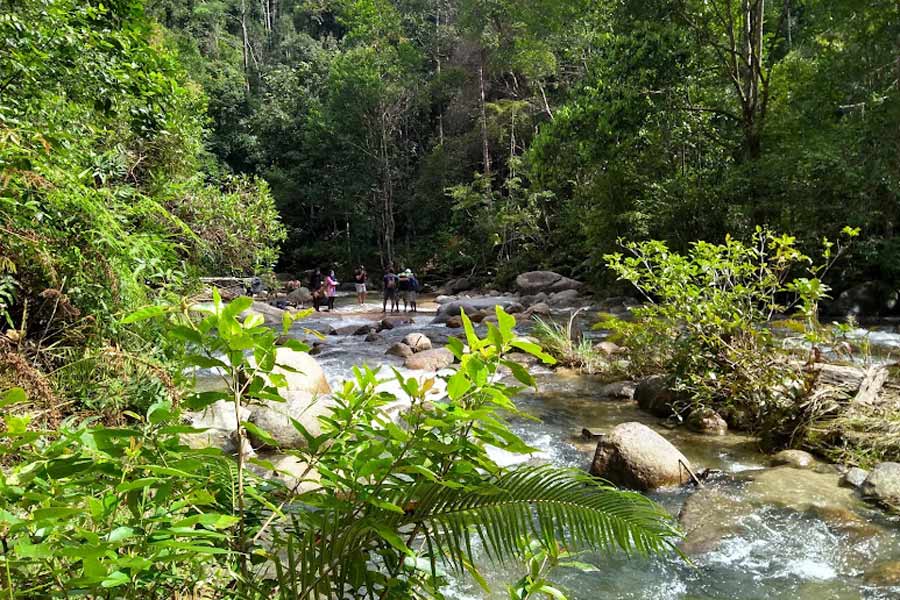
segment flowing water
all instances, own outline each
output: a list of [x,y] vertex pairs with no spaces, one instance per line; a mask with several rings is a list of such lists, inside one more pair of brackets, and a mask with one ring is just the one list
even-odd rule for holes
[[[814,471],[767,467],[768,458],[759,452],[752,438],[734,434],[712,437],[664,427],[661,421],[639,411],[634,404],[600,397],[600,382],[584,375],[538,370],[539,390],[517,397],[518,406],[541,420],[514,422],[514,430],[541,453],[532,459],[587,470],[595,445],[580,439],[582,427],[599,433],[625,421],[640,421],[654,428],[680,449],[698,469],[708,468],[720,471],[701,490],[685,489],[654,493],[652,497],[675,515],[683,511],[688,534],[683,548],[690,562],[676,556],[643,559],[622,556],[586,556],[581,559],[597,566],[595,573],[560,569],[552,575],[572,599],[756,599],[771,598],[824,600],[900,598],[900,521],[859,501],[854,492],[837,486],[838,476],[831,465],[821,465]],[[330,335],[317,358],[333,385],[351,376],[353,365],[396,367],[405,375],[431,376],[403,369],[402,360],[384,354],[386,347],[413,331],[423,332],[439,346],[454,330],[429,323],[434,314],[422,313],[412,323],[382,333],[383,341],[365,342],[362,336]],[[455,580],[447,596],[461,600],[506,597],[505,586],[522,576],[515,568],[485,565],[483,571],[495,591],[490,597],[470,580]],[[342,301],[334,315],[316,315],[301,324],[315,329],[371,323],[375,315],[361,313],[348,300]],[[892,332],[879,332],[879,342],[900,348],[900,337]]]

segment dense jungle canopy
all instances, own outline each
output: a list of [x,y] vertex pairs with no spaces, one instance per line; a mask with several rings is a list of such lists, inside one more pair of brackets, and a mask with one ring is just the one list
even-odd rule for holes
[[525,266],[544,264],[588,278],[603,279],[602,258],[620,236],[664,239],[681,248],[692,240],[747,235],[760,223],[815,241],[848,225],[862,227],[864,237],[848,277],[896,280],[900,247],[896,233],[900,163],[900,11],[891,0],[653,0],[602,2],[579,0],[234,0],[207,1],[152,0],[147,12],[166,28],[166,46],[175,49],[191,80],[200,84],[208,98],[208,149],[229,172],[260,176],[268,182],[289,232],[279,268],[292,271],[318,263],[409,262],[443,271],[499,272],[501,280]]

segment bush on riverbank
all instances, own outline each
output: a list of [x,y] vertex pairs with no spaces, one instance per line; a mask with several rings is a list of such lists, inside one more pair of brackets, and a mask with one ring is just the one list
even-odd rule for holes
[[[819,265],[798,250],[795,238],[759,230],[749,244],[728,237],[722,245],[696,241],[686,255],[670,251],[664,243],[656,241],[626,243],[626,254],[607,255],[608,266],[619,278],[632,284],[648,302],[631,311],[632,319],[607,318],[597,325],[611,332],[611,339],[625,346],[628,375],[636,377],[665,372],[674,393],[669,407],[673,414],[683,417],[695,410],[712,409],[727,419],[732,426],[760,434],[768,446],[801,445],[811,423],[820,417],[822,403],[810,401],[816,389],[817,371],[815,363],[832,338],[830,329],[819,325],[818,304],[829,291],[819,278],[845,250],[844,242],[834,244],[826,240]],[[775,315],[791,314],[809,349],[805,354],[787,349],[767,325]],[[856,230],[844,229],[845,240],[856,236]]]
[[245,275],[271,268],[283,232],[267,187],[256,180],[221,178],[203,149],[205,97],[186,77],[161,30],[145,17],[136,0],[103,4],[55,0],[11,4],[0,17],[0,36],[9,45],[0,56],[0,288],[0,382],[16,382],[26,371],[56,398],[56,414],[87,410],[115,415],[128,403],[142,410],[160,398],[166,379],[162,362],[168,352],[155,324],[126,330],[117,323],[121,315],[158,299],[177,297],[194,289],[196,276],[204,270]]

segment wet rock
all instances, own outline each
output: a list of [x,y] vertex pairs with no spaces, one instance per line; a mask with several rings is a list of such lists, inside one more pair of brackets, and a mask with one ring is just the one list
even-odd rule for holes
[[900,508],[900,463],[892,462],[883,462],[876,465],[870,472],[860,488],[863,497],[886,507],[894,509]]
[[529,307],[524,313],[530,317],[535,315],[543,317],[547,317],[551,315],[551,308],[547,303],[542,301],[534,304]]
[[635,399],[642,410],[661,418],[666,418],[674,414],[673,405],[680,400],[679,396],[670,389],[671,384],[668,378],[662,375],[655,375],[642,380],[638,383],[635,393]]
[[740,533],[746,528],[740,524],[740,517],[747,513],[747,505],[737,499],[714,487],[704,487],[691,494],[685,501],[678,517],[684,536],[679,547],[685,554],[696,555],[716,550],[724,538]]
[[807,469],[798,469],[788,466],[781,466],[759,471],[749,471],[744,474],[746,481],[743,490],[747,501],[758,506],[769,505],[802,512],[814,512],[824,518],[833,517],[840,517],[840,521],[858,520],[857,513],[866,510],[866,506],[852,490],[839,486],[839,476],[835,473],[822,473]]
[[842,476],[840,481],[845,487],[858,488],[862,486],[868,476],[869,472],[863,469],[857,467],[853,467],[846,471]]
[[283,320],[284,310],[278,308],[262,302],[254,301],[249,309],[241,314],[242,317],[251,312],[257,313],[263,316],[266,324],[272,326],[281,326]]
[[414,354],[406,359],[405,366],[410,369],[436,371],[448,367],[453,364],[454,360],[453,354],[445,348],[437,348]]
[[303,493],[314,490],[320,487],[320,475],[316,469],[310,469],[308,463],[292,455],[284,455],[286,456],[274,457],[271,461],[275,469],[274,476],[282,481],[287,488],[296,493]]
[[779,452],[773,456],[770,462],[772,466],[788,466],[797,469],[805,469],[813,467],[816,462],[815,458],[809,453],[801,450],[791,449],[787,449]]
[[711,435],[724,435],[728,431],[728,426],[725,420],[715,411],[709,408],[702,408],[691,412],[687,420],[689,428],[699,433]]
[[685,466],[690,470],[691,464],[678,449],[660,435],[645,425],[635,422],[629,422],[618,425],[598,443],[591,469],[591,474],[608,480],[615,484],[643,491],[664,487],[681,485],[690,481],[690,475]]
[[624,400],[634,400],[637,385],[632,381],[620,381],[607,384],[602,387],[600,391],[601,395],[606,397]]
[[463,328],[463,322],[461,316],[452,316],[447,319],[445,323],[446,327],[451,328]]
[[483,312],[487,314],[494,314],[496,305],[502,306],[507,312],[514,311],[520,311],[523,309],[521,304],[516,297],[504,296],[496,296],[492,297],[467,298],[463,300],[457,300],[441,305],[433,321],[436,324],[444,323],[449,319],[460,314],[464,310],[467,315],[471,315],[477,312]]
[[357,327],[353,334],[359,336],[366,336],[372,333],[377,332],[377,326],[370,324],[366,324],[361,326]]
[[[321,434],[321,426],[317,417],[329,414],[334,403],[331,397],[307,392],[294,392],[283,402],[269,401],[251,408],[250,421],[274,438],[274,448],[289,449],[301,448],[307,446],[307,440],[293,424],[292,420],[298,421],[313,437]],[[251,434],[251,439],[256,445],[264,447],[271,445]]]
[[413,318],[406,316],[389,316],[384,318],[379,322],[378,329],[379,331],[386,330],[391,330],[397,327],[414,323]]
[[863,575],[864,582],[873,586],[900,586],[900,561],[894,560],[879,563],[874,567]]
[[534,271],[522,273],[516,277],[516,286],[522,294],[536,294],[540,292],[550,293],[576,289],[581,286],[581,282],[565,277],[557,273],[548,271]]
[[335,328],[332,335],[346,336],[356,335],[360,327],[353,325],[348,325]]
[[[532,295],[524,295],[520,297],[520,300],[523,305],[527,307],[531,307],[538,304],[545,304],[549,298],[548,294],[544,292],[540,292],[540,293]],[[549,311],[549,306],[547,310]]]
[[428,337],[420,333],[410,333],[403,340],[404,344],[411,348],[413,352],[421,352],[433,349],[432,348],[432,342]]
[[[480,311],[475,311],[470,316],[467,312],[467,315],[473,323],[480,323],[488,316],[486,312]],[[450,317],[453,318],[455,317]]]
[[398,342],[391,345],[385,353],[385,354],[390,355],[397,356],[405,359],[412,356],[414,353],[412,349],[406,343]]
[[365,341],[371,343],[375,343],[383,341],[383,337],[379,334],[374,331],[365,336]]
[[312,356],[316,356],[322,353],[326,348],[326,344],[320,341],[314,341],[308,353]]

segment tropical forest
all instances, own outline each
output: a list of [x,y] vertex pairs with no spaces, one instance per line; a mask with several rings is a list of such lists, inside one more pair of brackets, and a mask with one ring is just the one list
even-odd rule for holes
[[900,597],[900,2],[879,0],[0,0],[0,599],[319,600],[887,600]]

